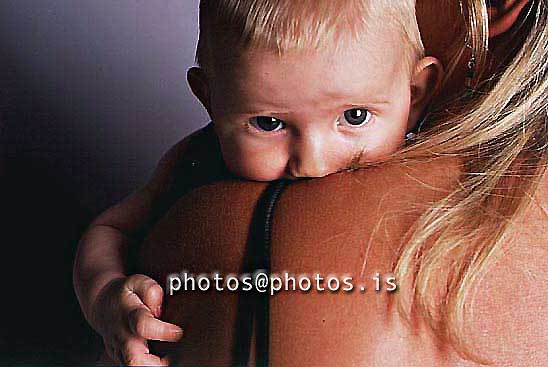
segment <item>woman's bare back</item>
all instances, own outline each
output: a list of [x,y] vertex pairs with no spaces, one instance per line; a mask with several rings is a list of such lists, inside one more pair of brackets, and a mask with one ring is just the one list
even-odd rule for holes
[[[457,165],[451,161],[410,164],[406,167],[391,166],[333,175],[323,179],[295,182],[288,187],[278,202],[274,216],[271,248],[273,272],[288,272],[293,274],[353,276],[354,292],[280,292],[270,299],[270,359],[273,366],[333,365],[404,366],[473,366],[478,365],[464,360],[446,344],[440,342],[417,317],[410,326],[403,323],[395,306],[395,294],[385,289],[375,292],[374,274],[388,275],[398,253],[398,248],[414,221],[433,201],[442,197],[457,183],[460,172]],[[548,214],[533,204],[526,216],[517,224],[515,238],[508,238],[507,252],[480,283],[473,304],[474,312],[467,332],[480,354],[492,358],[495,365],[541,366],[548,358],[542,345],[546,346],[547,308],[543,301],[548,291],[546,282]],[[141,251],[139,269],[164,285],[168,275],[186,270],[196,275],[202,273],[240,274],[243,269],[250,225],[255,206],[266,185],[261,183],[227,181],[198,189],[179,201],[152,231]],[[155,351],[172,353],[179,365],[231,365],[238,336],[238,317],[242,316],[242,306],[235,292],[178,292],[166,296],[164,319],[183,326],[186,334],[178,345],[153,345]],[[539,197],[548,198],[545,183],[538,191]],[[360,285],[366,285],[366,292],[361,292]]]

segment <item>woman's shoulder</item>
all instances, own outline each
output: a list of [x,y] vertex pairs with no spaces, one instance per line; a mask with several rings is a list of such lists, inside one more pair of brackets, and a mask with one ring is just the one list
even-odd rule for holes
[[[288,252],[297,238],[301,248],[311,251],[321,243],[324,250],[333,241],[333,248],[343,245],[348,250],[353,242],[371,244],[365,252],[368,256],[367,267],[387,268],[394,259],[390,257],[411,224],[428,204],[443,197],[457,186],[461,177],[460,162],[454,158],[427,162],[416,162],[405,165],[387,165],[374,169],[359,171],[349,175],[335,175],[324,180],[301,182],[290,188],[280,201],[275,222],[276,243]],[[466,332],[481,356],[491,358],[495,365],[514,366],[541,366],[548,360],[548,352],[545,347],[548,343],[548,306],[545,301],[548,294],[548,176],[545,175],[527,209],[510,224],[510,230],[502,240],[500,254],[474,289]],[[342,258],[355,256],[354,251],[344,251],[348,255],[334,257],[339,263]]]
[[548,332],[548,305],[547,301],[548,293],[548,176],[546,173],[542,178],[536,191],[524,212],[510,224],[510,230],[501,243],[501,250],[497,260],[492,265],[482,280],[478,281],[477,290],[472,303],[471,321],[475,326],[469,330],[476,330],[472,336],[479,349],[495,357],[494,361],[502,365],[537,366],[545,365],[548,360]]

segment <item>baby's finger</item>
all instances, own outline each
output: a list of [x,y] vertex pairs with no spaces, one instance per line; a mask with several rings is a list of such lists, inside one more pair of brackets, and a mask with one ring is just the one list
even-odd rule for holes
[[163,296],[163,289],[156,281],[151,278],[141,274],[137,274],[130,277],[130,279],[127,284],[128,289],[137,295],[141,300],[151,311],[155,317],[159,317],[161,313],[161,308]]
[[130,338],[125,344],[122,351],[123,357],[123,363],[129,366],[167,366],[167,364],[159,358],[159,357],[149,353],[149,350],[144,339],[140,338]]
[[[145,290],[136,290],[136,292],[143,301],[144,304],[151,310],[153,314],[156,318],[160,317],[163,298],[163,291],[162,287],[153,280],[152,279],[153,284],[147,285]],[[141,296],[141,292],[144,294]]]
[[136,335],[137,335],[148,340],[155,340],[171,342],[178,341],[182,336],[183,332],[181,328],[177,326],[154,318],[146,308],[142,307],[135,309],[128,314],[130,330]]

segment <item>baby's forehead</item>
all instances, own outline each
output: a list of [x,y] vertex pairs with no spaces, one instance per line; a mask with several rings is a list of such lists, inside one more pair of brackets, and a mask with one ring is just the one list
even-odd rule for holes
[[267,44],[259,44],[245,47],[239,46],[234,47],[226,44],[216,48],[215,63],[227,72],[242,70],[242,67],[249,66],[250,62],[255,64],[261,60],[280,63],[315,62],[319,60],[327,60],[325,67],[332,71],[335,64],[341,64],[344,58],[334,56],[343,55],[354,58],[354,65],[371,65],[379,69],[388,67],[390,64],[403,62],[406,58],[403,48],[403,40],[398,34],[384,30],[375,30],[357,37],[349,33],[335,34],[323,39],[321,43],[308,45],[303,43],[299,46],[286,49],[277,48]]
[[[384,105],[391,99],[390,95],[404,83],[408,82],[400,59],[388,53],[385,57],[377,52],[374,56],[367,48],[344,49],[339,52],[333,52],[329,49],[305,51],[300,50],[280,55],[270,50],[244,52],[230,70],[224,69],[216,86],[217,92],[232,103],[250,105],[267,105],[278,111],[286,108],[295,109],[299,106],[314,106],[315,110],[339,108],[344,104],[362,105],[366,102],[372,104]],[[314,103],[321,100],[321,104]]]
[[328,42],[319,47],[303,47],[298,49],[280,50],[264,47],[253,49],[241,50],[238,55],[231,58],[220,58],[226,63],[219,69],[227,75],[238,78],[247,77],[251,75],[262,76],[278,72],[282,74],[289,71],[300,71],[305,74],[317,71],[321,73],[318,78],[325,79],[334,73],[343,78],[361,78],[370,82],[383,77],[387,77],[391,75],[395,77],[408,71],[405,57],[395,43],[395,40],[384,37],[376,38],[372,37],[364,40],[348,39],[337,42]]

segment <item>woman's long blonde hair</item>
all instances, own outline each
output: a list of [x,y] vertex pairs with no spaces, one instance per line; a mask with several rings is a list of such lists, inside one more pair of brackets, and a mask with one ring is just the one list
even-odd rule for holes
[[[475,351],[465,337],[466,317],[469,313],[474,286],[500,252],[505,236],[513,221],[527,205],[538,185],[538,181],[545,171],[548,158],[548,109],[547,105],[548,67],[548,5],[546,0],[537,0],[530,3],[521,22],[515,26],[525,39],[511,39],[512,43],[523,46],[512,51],[513,58],[502,71],[477,88],[476,96],[460,106],[459,111],[450,114],[442,121],[437,120],[425,131],[417,142],[398,154],[394,159],[430,159],[442,156],[459,156],[464,163],[464,173],[458,188],[423,214],[403,248],[394,270],[402,288],[411,287],[413,296],[411,300],[399,296],[398,304],[401,314],[410,321],[412,310],[416,311],[442,339],[450,342],[463,357],[487,364],[489,359]],[[486,0],[468,0],[466,10],[469,43],[478,61],[476,71],[481,73],[488,44],[488,23]]]

